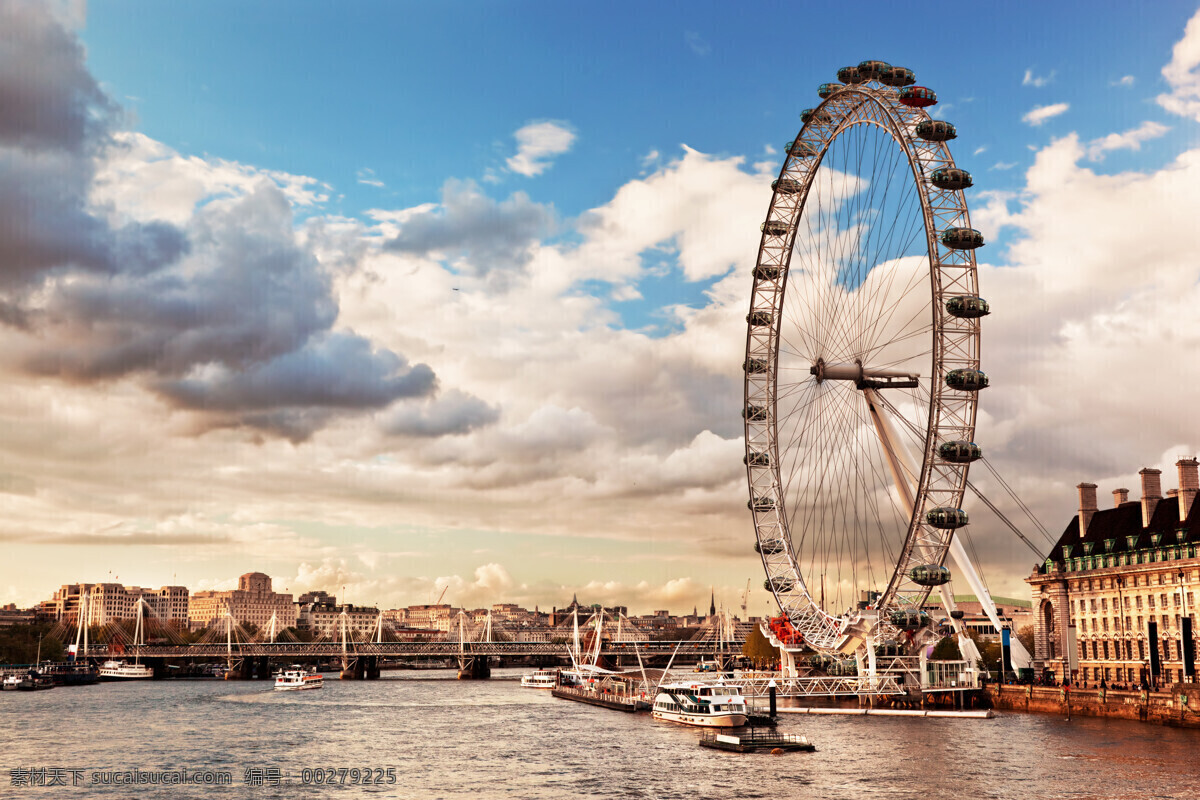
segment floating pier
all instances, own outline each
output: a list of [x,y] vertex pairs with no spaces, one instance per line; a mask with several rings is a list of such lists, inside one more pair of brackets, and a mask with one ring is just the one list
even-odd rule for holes
[[813,707],[809,708],[779,708],[778,713],[818,715],[845,715],[950,718],[990,719],[995,716],[990,709],[980,710],[939,710],[935,709],[921,710],[916,709],[868,708],[832,708]]
[[719,733],[715,731],[704,731],[699,741],[701,747],[744,753],[751,752],[771,752],[775,751],[786,752],[811,752],[816,750],[815,745],[809,742],[805,736],[753,729],[749,729],[740,733]]

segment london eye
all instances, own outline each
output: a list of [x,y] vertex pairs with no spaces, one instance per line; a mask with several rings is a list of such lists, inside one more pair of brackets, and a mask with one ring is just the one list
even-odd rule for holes
[[956,165],[948,144],[958,135],[953,125],[926,113],[938,101],[933,90],[915,84],[913,71],[877,60],[838,70],[838,81],[819,86],[820,103],[801,113],[802,129],[788,144],[763,225],[747,322],[743,411],[749,500],[766,581],[797,640],[821,654],[870,655],[881,642],[913,642],[931,628],[923,608],[934,592],[952,610],[949,561],[967,561],[954,532],[970,521],[962,506],[969,465],[982,455],[974,440],[978,392],[989,384],[980,367],[980,322],[990,309],[978,290],[974,251],[984,237],[971,227],[965,192],[972,184],[971,175]]

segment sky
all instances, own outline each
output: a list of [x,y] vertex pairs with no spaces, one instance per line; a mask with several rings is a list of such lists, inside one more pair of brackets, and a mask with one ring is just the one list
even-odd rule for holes
[[[29,606],[75,580],[230,589],[241,572],[264,571],[290,593],[322,588],[352,602],[396,607],[444,598],[455,605],[620,603],[637,612],[721,605],[767,611],[742,465],[742,365],[750,274],[782,149],[837,68],[874,57],[911,68],[941,98],[933,113],[956,124],[955,160],[976,177],[967,202],[989,244],[978,253],[981,292],[994,309],[983,325],[983,365],[993,384],[981,397],[977,438],[994,465],[1054,535],[1072,518],[1079,481],[1139,494],[1138,469],[1162,468],[1164,489],[1176,487],[1174,462],[1200,450],[1192,393],[1200,383],[1200,260],[1200,12],[1191,4],[923,4],[918,17],[783,3],[278,3],[0,2],[0,364],[7,400],[0,408],[0,601]],[[969,535],[992,593],[1022,598],[1035,556],[995,519],[979,513]],[[972,478],[1016,521],[1013,504],[979,471]]]

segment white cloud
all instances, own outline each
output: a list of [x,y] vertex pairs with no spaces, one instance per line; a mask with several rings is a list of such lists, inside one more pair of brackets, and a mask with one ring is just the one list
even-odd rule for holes
[[997,162],[988,169],[993,170],[1005,171],[1011,169],[1016,166],[1016,162]]
[[1024,74],[1022,85],[1029,86],[1033,86],[1039,88],[1044,86],[1053,80],[1055,73],[1053,70],[1047,76],[1035,76],[1031,69],[1027,69]]
[[1130,87],[1135,84],[1135,79],[1133,75],[1126,75],[1117,80],[1110,82],[1110,86]]
[[701,57],[708,56],[711,52],[711,45],[698,33],[694,31],[685,31],[685,41],[694,54]]
[[1026,114],[1022,116],[1022,121],[1032,126],[1036,127],[1041,125],[1047,120],[1064,113],[1069,109],[1069,103],[1059,103],[1045,106],[1037,106]]
[[576,138],[576,134],[564,123],[553,121],[544,121],[526,125],[513,133],[518,145],[517,153],[505,161],[509,170],[528,177],[538,176],[551,166],[553,158],[570,150]]
[[385,186],[384,182],[377,177],[372,169],[368,168],[364,168],[357,171],[356,175],[358,183],[381,188]]
[[1170,62],[1162,68],[1162,75],[1172,90],[1168,93],[1158,95],[1157,102],[1164,108],[1173,113],[1200,121],[1200,10],[1194,14],[1185,27],[1183,38],[1175,44]]
[[1103,160],[1105,153],[1115,150],[1127,149],[1136,151],[1140,150],[1142,143],[1162,136],[1169,131],[1169,127],[1153,121],[1146,121],[1136,128],[1120,133],[1113,133],[1089,142],[1087,146],[1087,155],[1090,160],[1095,161]]
[[988,147],[985,145],[983,145],[978,147],[974,150],[972,154],[976,156],[981,154],[987,151]]

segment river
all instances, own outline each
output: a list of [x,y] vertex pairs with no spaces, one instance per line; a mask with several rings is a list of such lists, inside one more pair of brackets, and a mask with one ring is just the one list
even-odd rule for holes
[[[458,682],[451,670],[388,672],[378,681],[340,681],[329,675],[322,691],[275,693],[266,682],[180,681],[139,682],[0,694],[0,798],[350,798],[358,796],[413,798],[713,798],[1075,798],[1200,798],[1200,732],[1108,720],[1003,713],[991,720],[786,716],[779,730],[806,734],[819,751],[778,756],[725,753],[698,748],[694,729],[552,698],[548,692],[520,688],[517,670],[498,670],[490,681]],[[232,780],[231,786],[106,785],[143,770],[142,780],[160,779],[159,770],[194,780]],[[51,787],[12,785],[42,775],[65,784]]]

